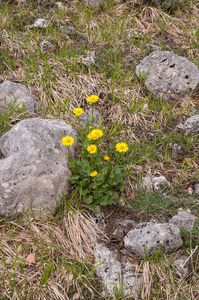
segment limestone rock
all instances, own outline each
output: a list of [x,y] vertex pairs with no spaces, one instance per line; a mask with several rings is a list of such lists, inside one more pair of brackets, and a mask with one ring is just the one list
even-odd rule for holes
[[[91,123],[92,115],[92,108],[90,107],[89,109],[84,112],[84,114],[80,115],[79,120],[80,118],[80,122],[85,124],[87,120],[88,119]],[[93,112],[93,116],[95,120],[94,123],[95,124],[99,124],[100,120],[100,117],[101,115],[99,110],[94,108]]]
[[199,86],[199,70],[196,65],[185,58],[177,55],[172,52],[168,51],[155,51],[148,56],[144,58],[136,68],[136,75],[140,78],[145,79],[144,85],[157,97],[163,97],[167,101],[173,98],[179,100],[184,97],[195,92]]
[[151,2],[157,5],[159,5],[163,8],[168,9],[172,7],[172,6],[178,2],[178,0],[151,0]]
[[174,225],[175,226],[179,228],[185,229],[190,232],[191,232],[192,228],[193,229],[195,221],[196,221],[197,217],[196,217],[189,213],[183,210],[178,209],[178,214],[172,217],[169,221],[169,223]]
[[112,234],[113,236],[126,234],[126,230],[127,232],[131,229],[137,226],[137,224],[134,220],[128,219],[124,219],[126,220],[118,220],[117,222],[118,226],[114,231]]
[[195,185],[195,191],[194,191],[197,196],[199,193],[199,183],[198,183],[196,184]]
[[172,157],[176,158],[177,157],[183,154],[184,152],[180,145],[179,145],[175,143],[172,148]]
[[[107,285],[107,296],[113,295],[113,289],[116,285],[120,291],[120,285],[119,281],[118,272],[123,280],[123,287],[126,296],[130,294],[131,288],[133,287],[132,295],[137,299],[137,294],[139,290],[141,279],[133,273],[131,264],[128,260],[125,262],[120,263],[116,258],[116,254],[100,243],[94,250],[95,254],[95,266],[99,266],[96,269],[96,274],[100,277],[102,281],[105,286]],[[102,292],[105,296],[105,287]],[[100,265],[98,264],[103,263]]]
[[89,84],[86,85],[87,92],[90,94],[93,94],[95,90],[95,89],[93,85],[89,83]]
[[36,28],[45,28],[53,24],[51,22],[50,20],[47,20],[39,18],[31,25],[27,25],[27,27],[31,28],[35,27]]
[[24,103],[27,112],[32,113],[34,113],[38,111],[39,107],[39,105],[36,98],[32,92],[24,85],[23,84],[9,81],[4,81],[4,82],[0,84],[0,99],[6,99],[2,101],[0,101],[0,112],[4,112],[8,110],[8,106],[12,106],[13,104],[17,107],[22,108],[22,104]]
[[150,43],[147,43],[146,46],[150,48],[154,51],[159,51],[162,49],[158,46]]
[[65,11],[67,9],[65,5],[64,7],[61,2],[55,2],[55,5],[57,5],[58,9]]
[[142,186],[150,191],[153,187],[154,191],[157,191],[160,187],[161,185],[165,185],[170,186],[170,184],[167,180],[165,176],[162,175],[158,172],[154,172],[153,176],[147,176],[142,179]]
[[[67,146],[62,145],[61,140],[64,136],[71,136],[75,139],[76,132],[71,125],[62,120],[53,120],[34,118],[24,120],[15,125],[12,129],[0,138],[0,150],[3,156],[0,162],[0,212],[2,216],[14,215],[22,212],[31,206],[31,200],[34,207],[35,215],[38,216],[38,211],[45,213],[47,208],[54,213],[56,207],[62,200],[62,193],[67,194],[69,183],[68,179],[72,174],[67,165],[68,159],[68,151]],[[71,157],[75,157],[75,153],[76,141],[70,148]]]
[[40,43],[40,47],[42,51],[43,50],[45,52],[49,50],[53,47],[53,43],[52,45],[51,43],[47,41],[44,41]]
[[180,275],[184,277],[185,279],[189,276],[190,272],[190,264],[189,257],[188,257],[185,255],[181,255],[179,258],[174,261],[172,265],[176,269],[179,274]]
[[87,0],[87,3],[90,4],[97,6],[100,5],[104,5],[106,1],[107,0]]
[[75,32],[75,28],[70,26],[61,26],[61,28],[60,28],[62,32],[66,32],[65,33],[72,36]]
[[131,230],[124,238],[124,245],[127,250],[142,257],[146,256],[145,255],[145,249],[147,254],[147,255],[151,256],[159,247],[161,245],[163,250],[170,252],[170,253],[174,251],[183,244],[180,234],[180,230],[172,224],[165,223],[161,224],[150,222],[147,223],[141,223],[137,225],[135,229]]
[[197,115],[195,115],[187,119],[184,123],[185,124],[181,123],[176,126],[178,129],[182,129],[183,130],[187,132],[185,133],[192,134],[199,134],[199,114]]

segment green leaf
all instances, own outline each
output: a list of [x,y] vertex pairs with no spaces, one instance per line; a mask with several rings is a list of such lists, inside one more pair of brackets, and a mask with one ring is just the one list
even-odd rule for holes
[[91,195],[88,197],[84,197],[83,199],[86,204],[91,204],[93,201],[93,197]]
[[100,211],[100,206],[93,204],[89,204],[91,205],[86,205],[87,208],[91,208],[95,213],[99,213]]
[[91,169],[90,164],[87,160],[84,160],[80,162],[79,165],[81,167],[83,172],[86,173],[91,173]]

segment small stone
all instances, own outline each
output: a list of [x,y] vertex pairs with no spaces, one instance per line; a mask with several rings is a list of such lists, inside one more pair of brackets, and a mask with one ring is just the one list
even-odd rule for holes
[[159,5],[163,8],[168,9],[172,7],[172,6],[178,2],[178,0],[151,0],[154,4]]
[[170,184],[167,180],[165,176],[162,175],[158,172],[154,172],[153,176],[152,177],[148,176],[144,177],[142,180],[142,186],[147,189],[150,190],[153,188],[155,192],[156,191],[160,188],[161,185],[165,185],[170,186]]
[[190,187],[187,189],[187,193],[190,195],[194,194],[193,193],[193,191],[192,187]]
[[49,20],[42,19],[38,18],[32,25],[27,25],[27,27],[31,28],[35,27],[36,28],[46,28],[51,25],[52,25],[51,21]]
[[173,265],[173,266],[181,276],[186,279],[188,276],[189,278],[190,272],[190,261],[188,256],[183,255],[182,254],[179,258],[174,261],[172,265]]
[[155,134],[150,132],[147,132],[146,135],[147,139],[153,139],[155,136]]
[[90,64],[95,64],[95,51],[87,51],[87,56],[85,57],[82,56],[80,59],[81,62],[89,67],[92,65]]
[[185,98],[188,94],[192,94],[198,89],[199,85],[199,70],[197,66],[193,63],[184,57],[176,55],[172,52],[168,51],[154,51],[148,56],[143,59],[136,67],[136,74],[139,78],[143,80],[145,85],[156,97],[161,98],[167,101],[174,100],[178,101],[182,98]]
[[93,94],[95,89],[92,84],[88,84],[87,83],[86,88],[89,94]]
[[72,34],[73,36],[75,32],[75,28],[70,26],[61,26],[60,30],[63,32],[67,33],[67,34],[72,36]]
[[0,84],[0,99],[4,99],[4,101],[0,101],[0,112],[4,112],[7,111],[9,106],[15,105],[17,110],[17,107],[22,108],[23,105],[25,105],[26,111],[30,113],[35,113],[39,111],[40,106],[34,94],[23,84],[15,82],[7,81],[7,80]]
[[[88,119],[91,123],[92,115],[92,108],[90,107],[89,109],[84,112],[84,114],[80,115],[80,118],[79,116],[80,123],[84,123],[85,124],[87,120]],[[94,123],[95,124],[99,124],[101,115],[99,110],[94,108],[93,112],[93,116],[95,120]]]
[[145,257],[145,251],[147,255],[150,256],[161,246],[164,252],[168,251],[168,253],[174,252],[178,247],[182,246],[183,242],[180,235],[180,229],[171,224],[167,223],[159,224],[151,222],[146,223],[141,223],[136,226],[136,228],[128,232],[128,233],[124,238],[124,245],[126,249],[132,253],[137,254],[142,257]]
[[199,183],[198,183],[196,184],[195,185],[195,191],[194,191],[197,196],[199,193]]
[[[107,286],[107,296],[113,296],[114,292],[113,290],[115,286],[120,290],[121,286],[118,273],[120,274],[120,277],[123,281],[123,290],[126,297],[130,294],[132,288],[132,293],[131,295],[137,299],[140,286],[141,282],[141,276],[137,276],[133,273],[131,264],[128,260],[121,263],[117,259],[116,254],[112,251],[111,251],[106,247],[102,244],[98,244],[95,248],[94,252],[95,254],[95,258],[96,274],[100,277],[102,282],[104,286]],[[105,295],[105,288],[103,288],[102,294]]]
[[106,0],[87,0],[87,3],[90,4],[97,6],[100,5],[104,5],[106,2]]
[[172,148],[172,157],[177,158],[175,157],[181,156],[184,152],[181,147],[180,145],[176,144],[174,144]]
[[172,217],[169,221],[170,224],[172,224],[177,227],[180,228],[184,229],[190,232],[193,228],[197,217],[196,217],[189,213],[183,210],[178,209],[178,214]]
[[146,46],[149,47],[154,51],[159,51],[162,49],[158,46],[153,44],[147,43]]
[[52,45],[51,43],[47,41],[44,41],[40,43],[40,46],[41,50],[45,52],[49,50],[53,47],[53,43]]
[[194,116],[193,116],[187,119],[184,123],[185,124],[181,123],[176,126],[176,128],[181,129],[185,131],[187,132],[185,133],[192,134],[199,134],[199,114]]
[[55,2],[55,6],[56,5],[59,7],[57,8],[65,11],[67,9],[65,5],[64,7],[61,2]]

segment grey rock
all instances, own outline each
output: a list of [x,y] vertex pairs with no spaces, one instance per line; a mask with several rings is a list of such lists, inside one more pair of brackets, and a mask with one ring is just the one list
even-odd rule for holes
[[147,139],[153,139],[155,136],[155,134],[150,132],[147,132],[146,135]]
[[186,278],[185,279],[189,277],[190,273],[190,262],[189,257],[185,255],[182,255],[174,261],[172,265],[176,269],[177,273],[180,273],[178,274],[184,277],[182,278]]
[[53,47],[53,43],[52,45],[51,43],[47,41],[44,41],[40,43],[40,46],[41,50],[45,52],[49,50]]
[[194,191],[196,195],[199,195],[199,183],[198,183],[196,184],[195,185],[195,190]]
[[87,51],[87,56],[85,57],[81,56],[80,60],[81,62],[89,67],[91,67],[91,64],[95,64],[95,60],[96,54],[95,56],[95,51]]
[[187,132],[185,133],[192,134],[199,134],[199,114],[194,116],[193,116],[187,119],[184,123],[185,124],[181,123],[176,126],[176,128],[181,129],[185,131]]
[[154,172],[153,176],[147,176],[142,179],[142,186],[150,191],[153,187],[154,191],[157,191],[160,187],[161,185],[165,185],[170,186],[170,184],[167,180],[165,176],[162,175],[158,172]]
[[187,189],[187,193],[190,195],[194,194],[193,193],[193,191],[192,187],[190,187]]
[[185,229],[190,232],[193,228],[197,217],[196,217],[189,213],[183,210],[178,210],[178,214],[172,217],[169,221],[169,223],[174,225],[175,226],[179,228]]
[[[91,123],[92,115],[92,108],[90,107],[89,109],[84,112],[84,114],[80,115],[79,119],[81,123],[84,123],[85,124],[87,120],[88,119]],[[99,110],[94,108],[93,112],[93,116],[95,120],[93,124],[99,124],[101,115]]]
[[119,220],[117,221],[117,225],[119,225],[114,231],[112,234],[114,236],[119,235],[123,235],[125,233],[126,229],[127,229],[129,228],[126,228],[130,226],[131,228],[129,229],[132,229],[132,227],[136,227],[137,225],[137,224],[134,220],[128,219],[124,219],[126,220]]
[[[72,136],[75,140],[76,132],[72,126],[68,124],[63,120],[53,120],[34,118],[24,120],[15,125],[12,129],[0,138],[0,150],[3,156],[0,162],[0,212],[2,216],[14,215],[23,212],[31,206],[31,201],[36,215],[38,217],[40,210],[43,215],[49,209],[48,213],[55,211],[55,207],[63,200],[62,193],[67,194],[70,185],[68,179],[72,174],[67,165],[68,160],[68,151],[67,146],[62,145],[61,140],[64,136]],[[71,157],[75,157],[76,140],[70,148]]]
[[184,152],[180,145],[179,145],[175,143],[172,148],[172,157],[177,158],[175,157],[181,156]]
[[55,2],[55,5],[57,5],[58,9],[66,11],[65,10],[67,9],[65,5],[64,7],[61,2]]
[[[141,283],[141,279],[133,273],[131,264],[128,260],[125,262],[120,263],[117,259],[116,254],[103,245],[102,244],[98,244],[94,251],[95,253],[95,266],[99,266],[96,269],[96,274],[100,277],[102,282],[106,286],[107,284],[107,296],[113,296],[113,290],[116,285],[120,291],[120,285],[119,281],[118,272],[120,273],[120,276],[123,280],[123,287],[126,296],[130,294],[131,289],[133,286],[133,290],[131,295],[137,298],[137,294]],[[105,296],[105,287],[101,293]],[[98,264],[103,263],[100,265]]]
[[153,44],[147,43],[146,46],[150,48],[154,51],[159,51],[162,49],[158,46]]
[[13,105],[17,107],[22,108],[23,104],[25,105],[26,111],[30,113],[34,113],[38,111],[39,107],[40,107],[34,94],[24,85],[23,84],[9,81],[4,81],[4,82],[0,84],[0,101],[1,99],[0,103],[0,112],[5,112],[8,110],[8,106],[12,106]]
[[46,28],[51,25],[52,25],[51,21],[49,20],[47,20],[39,18],[31,25],[27,25],[27,27],[31,28],[35,27],[36,28]]
[[183,242],[180,235],[180,229],[171,224],[167,223],[159,224],[151,222],[147,223],[141,223],[137,225],[135,229],[131,230],[124,238],[124,245],[127,250],[142,257],[146,256],[145,255],[145,249],[148,256],[152,256],[151,255],[158,250],[157,249],[161,244],[163,251],[167,251],[170,253],[174,251],[179,247],[182,246]]
[[87,3],[90,4],[97,6],[100,5],[104,5],[106,2],[106,0],[87,0]]
[[151,2],[157,5],[159,5],[163,8],[168,9],[172,7],[172,6],[178,2],[178,0],[151,0]]
[[185,97],[189,94],[191,94],[195,92],[199,86],[199,70],[196,65],[185,58],[177,55],[172,52],[168,51],[155,51],[141,61],[139,65],[136,66],[136,74],[140,79],[140,75],[144,79],[145,77],[145,86],[157,97],[163,97],[167,101],[173,98],[181,100],[180,99]]
[[65,32],[67,34],[72,36],[72,34],[73,36],[75,32],[75,28],[70,26],[61,26],[60,30],[63,32]]
[[93,94],[95,90],[94,86],[92,84],[88,84],[87,83],[86,88],[89,94]]

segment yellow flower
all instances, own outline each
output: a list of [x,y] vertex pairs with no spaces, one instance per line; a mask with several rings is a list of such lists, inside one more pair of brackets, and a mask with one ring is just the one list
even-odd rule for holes
[[92,139],[96,139],[90,132],[87,136],[87,137],[89,140]]
[[95,138],[93,139],[98,139],[98,138],[103,136],[103,134],[102,130],[96,129],[95,129],[91,131],[91,135]]
[[94,103],[98,101],[99,99],[100,98],[96,95],[92,95],[86,98],[87,102]]
[[74,108],[73,111],[74,114],[78,116],[79,116],[84,113],[84,110],[81,108]]
[[92,129],[94,127],[90,126],[89,128]]
[[90,176],[95,177],[98,173],[96,170],[94,171],[90,174]]
[[72,137],[68,136],[64,137],[63,136],[62,140],[61,140],[63,145],[67,145],[68,146],[73,144],[74,143],[74,139]]
[[91,145],[87,147],[87,151],[92,154],[97,152],[97,146],[95,145]]
[[116,144],[115,148],[117,149],[115,150],[121,153],[122,152],[126,152],[128,149],[128,145],[125,143],[119,143],[117,144]]
[[104,158],[104,159],[108,161],[109,160],[111,159],[109,157],[105,155]]

